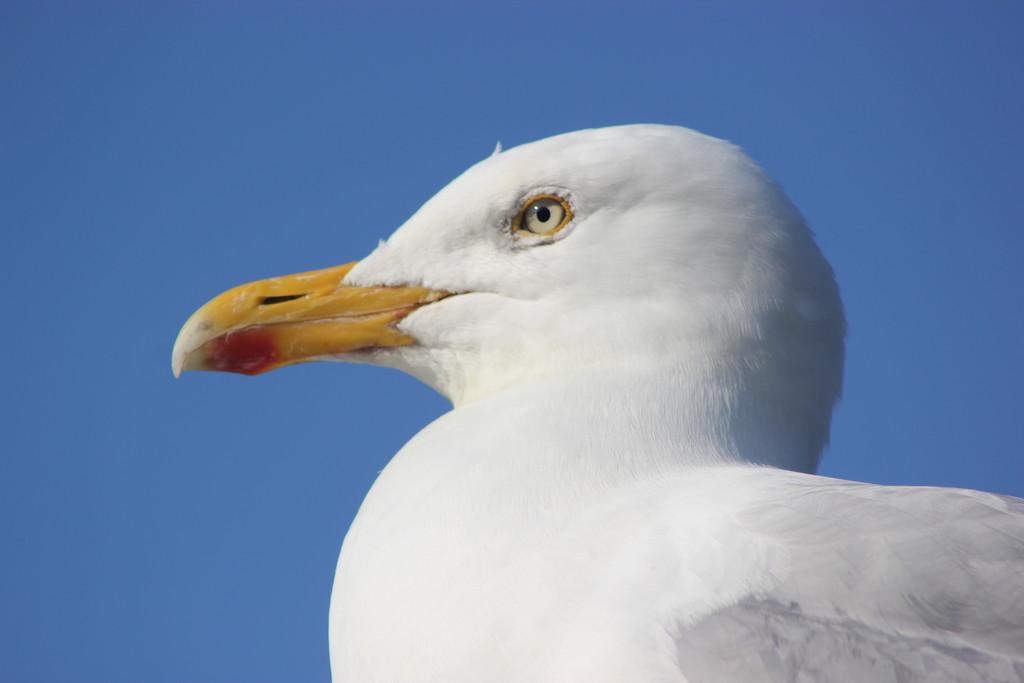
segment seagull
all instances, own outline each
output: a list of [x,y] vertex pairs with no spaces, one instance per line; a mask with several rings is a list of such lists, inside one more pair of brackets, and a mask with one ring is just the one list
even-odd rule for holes
[[633,683],[769,681],[1024,681],[1024,500],[970,490],[875,485],[814,476],[842,383],[845,319],[834,274],[797,209],[764,171],[731,143],[674,126],[634,125],[572,132],[492,154],[446,186],[362,262],[242,285],[211,300],[185,323],[173,349],[172,370],[214,370],[256,374],[298,362],[334,359],[399,368],[448,397],[454,407],[411,439],[379,474],[344,540],[331,597],[330,654],[334,681],[366,683]]

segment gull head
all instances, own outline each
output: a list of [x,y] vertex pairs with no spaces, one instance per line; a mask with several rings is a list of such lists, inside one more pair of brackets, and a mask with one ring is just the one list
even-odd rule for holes
[[253,283],[225,292],[195,313],[184,326],[173,349],[173,369],[224,370],[254,374],[304,360],[345,360],[397,367],[428,383],[459,406],[540,379],[577,373],[658,377],[668,394],[677,386],[681,397],[703,390],[743,412],[760,405],[757,420],[770,420],[774,412],[799,422],[815,455],[826,441],[831,412],[841,388],[845,321],[833,273],[799,212],[770,177],[734,145],[681,127],[633,125],[573,132],[492,154],[442,189],[380,246],[359,263]]

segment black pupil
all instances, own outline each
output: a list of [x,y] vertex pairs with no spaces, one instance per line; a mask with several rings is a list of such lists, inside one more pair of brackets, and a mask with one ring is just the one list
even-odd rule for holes
[[543,206],[536,209],[536,216],[541,223],[546,222],[550,219],[551,215],[551,210],[547,207]]

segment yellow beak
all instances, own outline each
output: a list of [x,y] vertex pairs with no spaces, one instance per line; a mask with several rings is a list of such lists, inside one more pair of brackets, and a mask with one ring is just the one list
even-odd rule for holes
[[394,324],[418,308],[451,295],[447,292],[417,287],[347,287],[340,284],[356,263],[342,266],[255,282],[234,288],[216,297],[193,314],[179,332],[172,355],[172,368],[176,377],[183,370],[217,370],[254,375],[287,365],[360,349],[416,344],[416,339],[396,329]]

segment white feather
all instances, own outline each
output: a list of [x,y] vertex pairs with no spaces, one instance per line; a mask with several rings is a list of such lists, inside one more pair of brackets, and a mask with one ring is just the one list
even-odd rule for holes
[[[421,343],[377,352],[368,360],[408,371],[452,399],[455,408],[412,439],[380,474],[344,542],[331,604],[331,657],[335,680],[352,682],[940,680],[1020,680],[1024,674],[1024,526],[1021,501],[967,491],[882,487],[813,477],[841,386],[845,325],[834,277],[800,215],[766,174],[730,144],[677,127],[629,126],[568,134],[491,155],[443,190],[348,275],[354,285],[418,284],[461,293],[410,314],[401,325]],[[561,195],[571,206],[575,219],[550,240],[513,236],[509,224],[525,200],[540,193]]]

